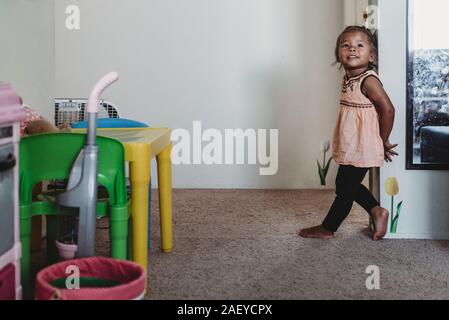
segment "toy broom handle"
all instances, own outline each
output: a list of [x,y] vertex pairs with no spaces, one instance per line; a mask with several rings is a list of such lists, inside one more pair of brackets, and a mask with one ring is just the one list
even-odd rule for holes
[[110,72],[104,76],[96,83],[89,96],[87,108],[87,112],[90,113],[98,113],[99,105],[99,98],[104,89],[110,85],[114,82],[118,80],[119,77],[117,72]]

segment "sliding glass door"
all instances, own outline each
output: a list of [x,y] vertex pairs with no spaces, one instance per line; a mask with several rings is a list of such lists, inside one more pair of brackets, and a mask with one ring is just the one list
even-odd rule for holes
[[407,63],[407,169],[419,169],[448,170],[449,166],[449,36],[447,32],[447,13],[449,9],[449,1],[445,0],[408,0]]

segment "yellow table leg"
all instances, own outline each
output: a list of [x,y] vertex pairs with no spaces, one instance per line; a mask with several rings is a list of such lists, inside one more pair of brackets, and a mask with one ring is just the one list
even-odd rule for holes
[[171,144],[156,156],[157,161],[158,179],[158,185],[160,209],[161,246],[163,251],[168,253],[172,251],[173,245],[172,215],[172,185],[171,162],[170,154],[171,155],[172,144]]
[[139,157],[130,162],[131,201],[132,229],[132,248],[133,260],[140,265],[147,271],[148,263],[148,199],[148,195],[150,176],[150,154],[148,146],[142,145],[142,150],[139,150]]

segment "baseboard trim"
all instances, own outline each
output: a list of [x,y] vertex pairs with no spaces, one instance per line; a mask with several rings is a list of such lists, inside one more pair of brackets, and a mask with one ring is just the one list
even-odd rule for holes
[[384,239],[388,239],[415,240],[449,240],[449,233],[445,232],[443,233],[405,233],[391,234],[387,234],[384,238]]

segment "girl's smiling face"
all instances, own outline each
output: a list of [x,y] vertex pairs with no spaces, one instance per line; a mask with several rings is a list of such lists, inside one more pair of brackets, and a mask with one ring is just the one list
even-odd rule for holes
[[362,32],[358,31],[352,31],[346,33],[342,36],[339,48],[339,61],[344,68],[346,72],[349,77],[357,75],[366,71],[369,67],[369,63],[375,61],[373,50],[372,46],[367,35]]

